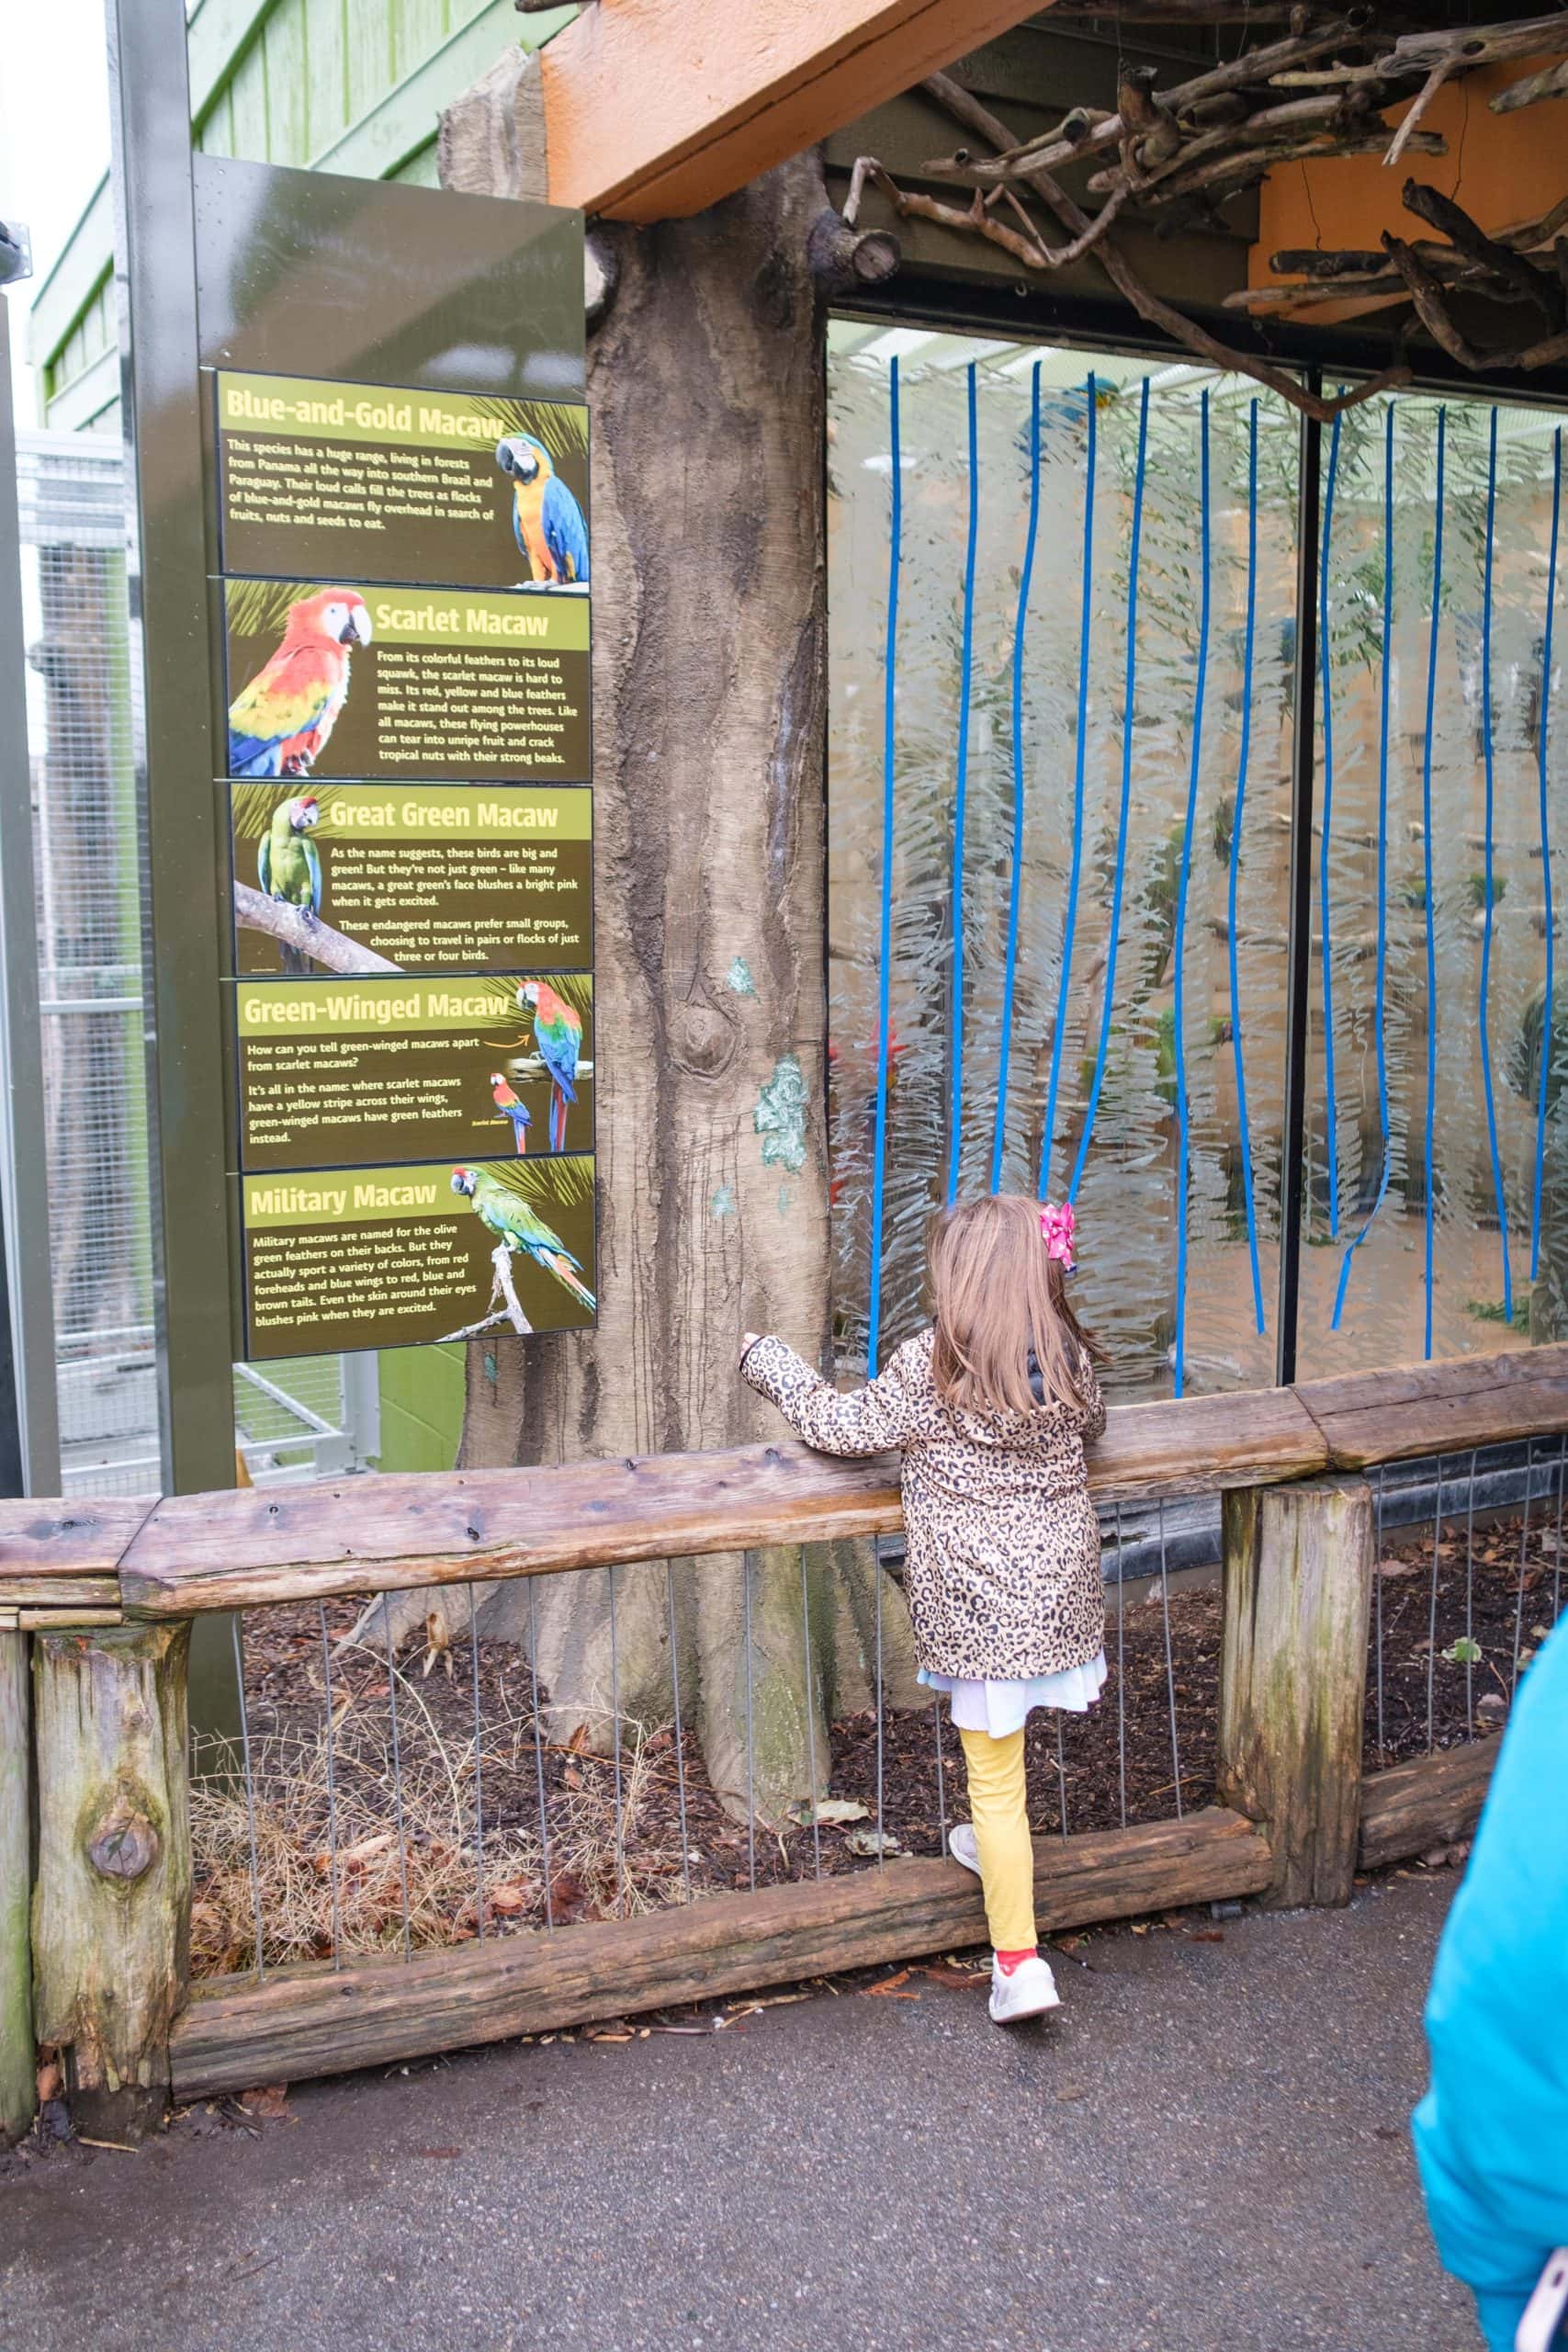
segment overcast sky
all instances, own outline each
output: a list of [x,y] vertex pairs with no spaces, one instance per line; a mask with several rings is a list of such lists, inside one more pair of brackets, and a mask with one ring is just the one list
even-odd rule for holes
[[108,125],[104,0],[6,0],[4,45],[0,49],[0,217],[16,216],[30,224],[36,272],[32,286],[5,294],[9,311],[18,426],[30,427],[38,423],[34,389],[26,368],[27,313],[32,295],[48,272],[108,161]]

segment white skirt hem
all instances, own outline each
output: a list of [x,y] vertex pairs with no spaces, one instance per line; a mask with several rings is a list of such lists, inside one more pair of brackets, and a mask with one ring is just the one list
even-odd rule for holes
[[1052,1708],[1083,1714],[1099,1698],[1109,1673],[1103,1649],[1091,1661],[1044,1676],[1017,1679],[969,1680],[919,1669],[919,1679],[925,1686],[950,1695],[952,1721],[957,1729],[987,1733],[991,1738],[1005,1738],[1021,1727],[1034,1708]]

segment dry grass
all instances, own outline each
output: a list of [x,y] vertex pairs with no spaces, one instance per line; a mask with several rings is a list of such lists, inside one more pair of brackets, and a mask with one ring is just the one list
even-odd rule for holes
[[[547,1840],[540,1836],[533,1717],[513,1715],[484,1724],[476,1775],[476,1743],[444,1734],[415,1680],[399,1670],[397,1764],[388,1711],[350,1701],[337,1706],[333,1724],[252,1734],[249,1786],[220,1742],[193,1758],[191,1809],[194,1874],[191,1967],[198,1978],[254,1969],[258,1939],[265,1967],[464,1943],[488,1934],[594,1917],[632,1917],[683,1898],[680,1849],[646,1815],[667,1733],[624,1721],[618,1809],[614,1759],[575,1751],[551,1773]],[[482,1895],[478,1835],[479,1793],[484,1805]]]

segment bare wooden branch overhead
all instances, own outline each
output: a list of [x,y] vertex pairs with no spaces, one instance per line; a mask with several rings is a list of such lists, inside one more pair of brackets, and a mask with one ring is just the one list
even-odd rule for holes
[[[1031,272],[1049,273],[1090,255],[1136,312],[1212,366],[1254,377],[1304,412],[1326,417],[1368,392],[1318,401],[1288,371],[1227,343],[1159,298],[1133,267],[1112,230],[1129,218],[1218,217],[1217,209],[1282,164],[1379,154],[1386,164],[1447,153],[1447,141],[1422,119],[1441,89],[1483,67],[1568,51],[1568,6],[1494,25],[1433,23],[1435,11],[1221,5],[1223,0],[1153,0],[1117,7],[1056,0],[1053,17],[1096,18],[1125,29],[1145,23],[1284,25],[1284,32],[1165,88],[1150,65],[1121,64],[1113,112],[1078,106],[1051,130],[1022,142],[951,75],[932,75],[920,86],[981,142],[922,164],[919,179],[971,190],[966,205],[901,185],[874,156],[858,160],[844,218],[854,223],[867,187],[880,190],[899,218],[916,217],[998,245]],[[1440,239],[1384,238],[1381,247],[1328,254],[1280,253],[1271,266],[1300,282],[1233,294],[1229,305],[1252,315],[1277,315],[1331,302],[1391,303],[1468,369],[1506,365],[1538,368],[1568,356],[1568,247],[1555,243],[1568,197],[1524,228],[1491,237],[1449,198],[1407,181],[1403,200]],[[1500,113],[1568,95],[1568,59],[1527,75],[1492,98]],[[1493,334],[1450,309],[1456,293],[1503,310],[1505,333]],[[1409,380],[1401,352],[1377,385]],[[1391,125],[1386,110],[1404,104],[1404,118]],[[1058,242],[1041,209],[1067,237]]]

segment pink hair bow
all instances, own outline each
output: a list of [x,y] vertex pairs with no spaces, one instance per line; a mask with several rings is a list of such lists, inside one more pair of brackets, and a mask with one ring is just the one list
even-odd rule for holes
[[1071,1204],[1066,1203],[1057,1205],[1047,1203],[1040,1210],[1040,1227],[1049,1257],[1063,1263],[1065,1271],[1071,1272],[1074,1267],[1075,1215]]

